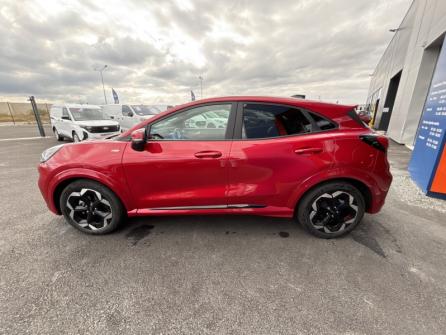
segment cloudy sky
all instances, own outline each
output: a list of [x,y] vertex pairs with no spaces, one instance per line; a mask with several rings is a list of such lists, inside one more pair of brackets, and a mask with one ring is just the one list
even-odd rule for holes
[[93,68],[108,64],[104,74],[107,97],[111,100],[111,86],[118,92],[122,102],[179,104],[190,100],[190,89],[200,96],[198,75],[203,77],[204,97],[228,95],[269,95],[288,96],[298,93],[306,94],[309,98],[348,103],[361,103],[365,101],[371,73],[392,36],[388,30],[399,25],[412,0],[251,0],[164,0],[160,1],[38,0],[0,0],[0,101],[24,101],[26,96],[35,95],[38,101],[104,103],[99,73]]

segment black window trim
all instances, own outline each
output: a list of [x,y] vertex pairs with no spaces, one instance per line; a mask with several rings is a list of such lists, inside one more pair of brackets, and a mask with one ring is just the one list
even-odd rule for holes
[[[306,136],[319,133],[332,131],[338,129],[339,127],[338,123],[329,118],[319,113],[309,109],[304,108],[299,106],[279,103],[264,102],[254,101],[237,101],[237,111],[235,124],[234,137],[233,139],[239,141],[271,140],[292,137],[302,136]],[[243,104],[270,105],[292,108],[301,110],[306,118],[312,125],[317,130],[306,133],[279,136],[258,138],[242,138],[243,114]],[[322,118],[325,119],[334,125],[333,128],[324,130],[320,129],[316,122],[310,113],[317,115]]]
[[217,105],[231,105],[231,107],[224,139],[203,139],[201,140],[197,139],[180,139],[182,140],[174,139],[158,139],[160,138],[153,139],[147,138],[147,142],[165,142],[169,141],[180,142],[202,142],[225,141],[232,141],[233,139],[235,127],[235,122],[237,107],[237,103],[233,101],[222,101],[218,102],[212,102],[200,104],[189,106],[183,109],[178,110],[152,122],[146,125],[146,135],[149,135],[152,124],[155,124],[170,117],[189,110],[202,107]]

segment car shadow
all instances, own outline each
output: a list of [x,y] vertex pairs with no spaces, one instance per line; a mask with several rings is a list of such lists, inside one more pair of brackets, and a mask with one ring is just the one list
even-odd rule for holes
[[158,216],[129,218],[124,224],[122,224],[116,233],[125,236],[133,246],[137,244],[149,235],[180,235],[190,234],[206,236],[214,235],[227,236],[275,236],[282,238],[308,236],[299,224],[290,219],[276,218],[253,216],[235,216],[231,215],[205,216]]

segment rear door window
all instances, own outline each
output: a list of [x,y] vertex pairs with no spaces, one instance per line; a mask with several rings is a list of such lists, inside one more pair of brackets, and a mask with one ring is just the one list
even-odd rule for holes
[[243,107],[242,126],[242,139],[252,139],[269,138],[310,133],[313,129],[313,123],[307,117],[304,112],[300,109],[287,106],[252,103],[245,103]]

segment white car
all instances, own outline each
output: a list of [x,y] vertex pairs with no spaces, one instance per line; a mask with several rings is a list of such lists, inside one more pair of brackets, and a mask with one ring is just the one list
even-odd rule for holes
[[67,138],[77,142],[89,139],[104,139],[121,133],[121,131],[119,123],[106,117],[99,106],[92,105],[70,104],[64,104],[62,105],[52,105],[50,112],[50,117],[52,129],[57,140],[61,141],[65,138]]
[[116,120],[120,125],[123,132],[131,128],[137,124],[156,115],[162,111],[161,109],[156,106],[140,105],[116,104],[110,104],[108,105],[102,105],[101,107],[106,116],[111,119]]
[[205,113],[198,115],[194,117],[189,120],[187,126],[190,128],[224,128],[226,127],[227,119],[224,118],[224,115],[220,115],[216,112],[210,111]]

